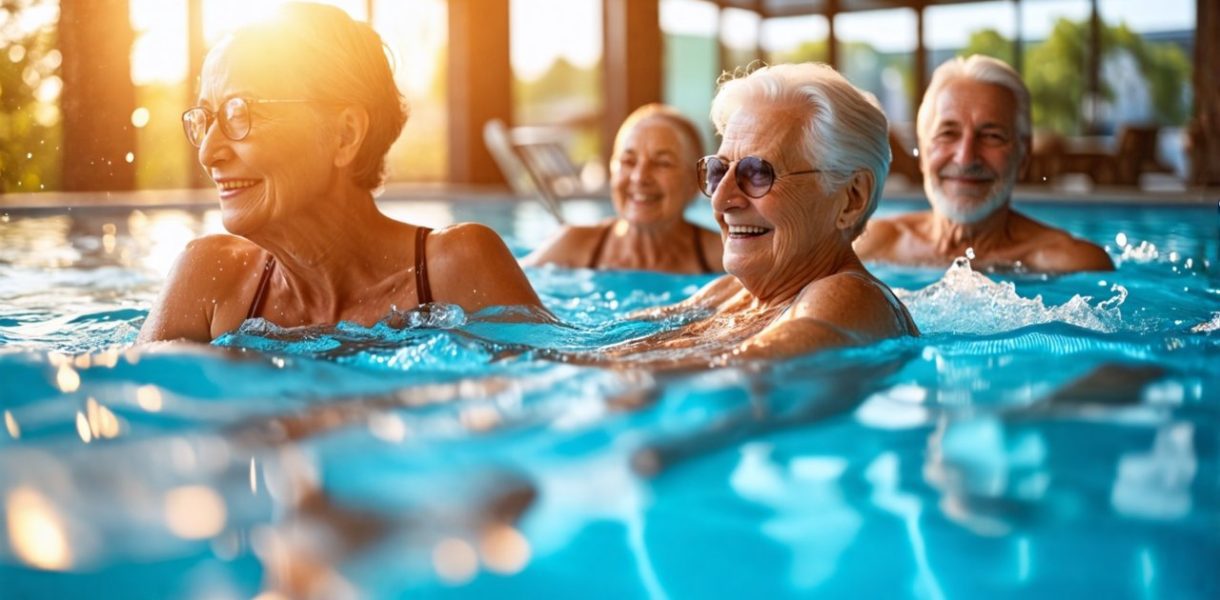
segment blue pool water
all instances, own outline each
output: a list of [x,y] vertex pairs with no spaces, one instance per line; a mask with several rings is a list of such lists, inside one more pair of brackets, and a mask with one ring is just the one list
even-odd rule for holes
[[[395,327],[279,330],[257,321],[207,347],[128,351],[169,264],[187,239],[220,228],[215,212],[192,209],[0,210],[0,503],[0,597],[247,598],[269,590],[291,597],[965,597],[1058,596],[1215,598],[1220,591],[1220,223],[1214,203],[1169,206],[1028,204],[1028,213],[1106,246],[1119,270],[1057,277],[876,266],[875,272],[904,298],[925,335],[919,339],[695,374],[659,375],[564,364],[520,346],[587,351],[664,327],[626,320],[631,310],[681,300],[708,278],[540,269],[528,275],[564,325],[504,325],[492,315],[390,315]],[[493,225],[521,255],[554,227],[532,204],[417,202],[386,204],[392,215],[431,225],[472,219]],[[577,204],[573,219],[594,219],[606,207]],[[910,210],[914,205],[886,204],[879,214]]]

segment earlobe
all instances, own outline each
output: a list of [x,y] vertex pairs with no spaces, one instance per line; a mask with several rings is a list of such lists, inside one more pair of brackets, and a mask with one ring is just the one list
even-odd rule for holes
[[367,134],[369,123],[368,113],[361,108],[356,106],[345,106],[338,116],[337,146],[334,166],[343,167],[350,165],[355,159]]

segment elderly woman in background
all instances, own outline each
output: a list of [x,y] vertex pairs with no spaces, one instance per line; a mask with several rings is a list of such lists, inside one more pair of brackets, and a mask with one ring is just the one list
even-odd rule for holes
[[721,85],[710,114],[723,141],[717,154],[698,161],[699,186],[710,199],[724,242],[723,262],[728,274],[710,283],[686,301],[653,311],[652,317],[694,312],[706,315],[679,328],[622,344],[608,351],[614,363],[673,367],[718,364],[744,359],[788,357],[825,348],[867,344],[890,338],[919,335],[909,313],[888,287],[869,273],[851,247],[875,208],[890,159],[886,119],[874,103],[829,66],[809,63],[768,66]]
[[643,270],[690,274],[722,272],[721,257],[722,248],[719,236],[684,220],[683,212],[699,190],[693,165],[703,150],[701,138],[695,125],[675,109],[661,104],[648,104],[634,111],[622,124],[616,136],[611,164],[611,196],[616,216],[593,226],[568,226],[522,261],[527,265],[552,264],[572,268]]
[[335,7],[308,3],[288,3],[271,18],[237,31],[211,49],[203,67],[198,105],[182,115],[186,134],[219,192],[223,225],[232,235],[210,235],[189,243],[138,335],[141,342],[180,339],[208,341],[257,316],[283,327],[351,322],[369,326],[387,316],[392,308],[407,309],[433,302],[452,303],[470,312],[494,305],[541,306],[538,298],[505,243],[490,228],[463,223],[438,231],[390,219],[378,210],[372,192],[383,184],[386,154],[408,118],[403,98],[395,85],[387,52],[378,34]]

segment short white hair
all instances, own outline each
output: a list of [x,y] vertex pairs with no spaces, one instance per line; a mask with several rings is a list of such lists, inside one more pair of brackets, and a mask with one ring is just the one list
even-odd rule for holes
[[935,116],[936,98],[945,87],[956,80],[963,79],[1000,86],[1011,92],[1015,101],[1015,126],[1023,151],[1027,151],[1030,138],[1032,134],[1030,94],[1020,75],[1009,65],[997,59],[982,55],[972,55],[968,58],[956,57],[945,62],[936,69],[921,102],[917,117],[917,134],[921,142],[929,135]]
[[874,186],[865,211],[853,231],[853,237],[861,232],[878,203],[891,160],[887,119],[873,96],[856,88],[830,66],[818,63],[766,65],[744,76],[723,81],[712,103],[710,116],[719,134],[723,135],[727,122],[741,108],[758,103],[791,104],[803,107],[807,114],[800,144],[813,169],[825,170],[818,175],[824,189],[834,189],[846,183],[858,169],[866,169],[873,174]]

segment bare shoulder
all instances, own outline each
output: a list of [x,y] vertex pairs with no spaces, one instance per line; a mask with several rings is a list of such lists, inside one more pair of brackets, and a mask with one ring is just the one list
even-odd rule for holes
[[435,230],[430,233],[427,240],[428,247],[451,252],[461,252],[465,249],[466,251],[477,252],[487,246],[494,246],[507,248],[499,234],[489,227],[483,224],[467,222],[459,223],[440,229]]
[[236,259],[250,259],[266,253],[263,249],[245,238],[228,234],[211,234],[194,239],[186,245],[182,255],[182,260],[199,261],[209,261],[215,259],[222,259],[229,261]]
[[229,329],[239,324],[249,296],[256,284],[267,254],[258,246],[243,238],[225,234],[218,234],[201,237],[187,244],[170,272],[160,295],[146,319],[139,336],[139,342],[180,339],[209,342],[218,331]]
[[829,276],[812,283],[804,289],[788,313],[791,318],[816,320],[838,327],[864,343],[896,336],[913,333],[905,316],[905,309],[884,283],[865,273],[850,271]]
[[1023,215],[1016,215],[1024,232],[1022,245],[1029,248],[1022,260],[1028,267],[1038,271],[1056,272],[1097,271],[1110,271],[1114,269],[1114,265],[1110,257],[1103,248],[1091,242],[1073,236],[1064,230],[1042,223]]
[[434,232],[428,237],[427,246],[428,271],[434,297],[437,301],[458,304],[470,313],[491,305],[541,305],[517,261],[501,237],[489,227],[475,223],[461,223]]
[[903,214],[883,219],[871,219],[865,229],[853,243],[853,248],[860,258],[866,260],[893,260],[898,250],[907,238],[917,236],[921,228],[930,217],[930,213],[925,211]]
[[539,266],[549,264],[567,268],[578,268],[586,266],[599,238],[605,232],[608,222],[594,225],[567,225],[558,230],[551,238],[544,242],[521,261],[525,266]]

